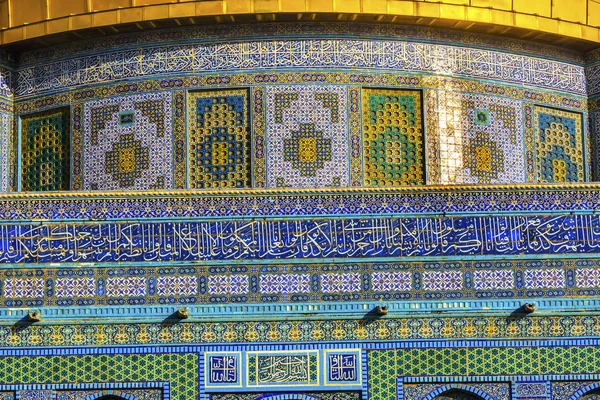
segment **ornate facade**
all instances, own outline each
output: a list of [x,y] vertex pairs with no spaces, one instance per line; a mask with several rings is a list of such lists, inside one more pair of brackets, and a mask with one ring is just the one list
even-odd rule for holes
[[[207,23],[209,1],[190,2],[194,16],[173,14],[183,2],[154,6],[91,1],[80,12],[75,0],[71,16],[52,16],[58,6],[39,0],[27,0],[33,16],[41,3],[48,21],[27,20],[15,0],[0,0],[0,22],[9,19],[0,36],[0,295],[0,400],[130,399],[143,400],[417,399],[556,400],[596,399],[600,394],[600,186],[595,182],[600,175],[600,38],[579,37],[572,32],[551,33],[565,42],[545,43],[540,28],[525,27],[521,39],[511,27],[496,36],[466,29],[443,29],[439,22],[403,20],[398,0],[362,1],[357,21],[350,22],[352,11],[318,9],[310,19],[300,12],[292,22],[281,0],[273,17],[255,0],[249,13],[237,12],[232,0]],[[87,12],[94,21],[109,12],[119,17],[113,24],[72,25]],[[595,32],[595,14],[582,21],[566,18],[564,24]],[[31,36],[35,26],[55,22],[57,31]],[[122,19],[135,10],[145,13],[145,23]],[[70,41],[57,24],[69,19]],[[254,16],[260,22],[237,21],[238,14]],[[387,4],[386,12],[366,12],[380,3]],[[487,21],[492,32],[509,24]],[[557,14],[535,17],[558,21]],[[305,13],[315,5],[301,1]],[[482,7],[470,2],[464,10]]]

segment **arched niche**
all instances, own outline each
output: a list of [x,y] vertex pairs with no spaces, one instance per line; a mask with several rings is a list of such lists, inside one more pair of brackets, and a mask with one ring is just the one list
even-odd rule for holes
[[482,400],[482,397],[476,395],[472,393],[463,390],[453,389],[436,396],[433,400]]
[[463,384],[450,384],[438,388],[427,395],[423,400],[494,400],[490,395],[479,389]]

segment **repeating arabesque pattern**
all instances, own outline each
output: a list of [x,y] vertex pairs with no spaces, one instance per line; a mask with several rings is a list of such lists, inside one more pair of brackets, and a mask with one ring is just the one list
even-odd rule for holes
[[178,324],[144,323],[134,324],[119,323],[109,324],[66,325],[50,324],[20,326],[18,330],[7,326],[0,326],[0,344],[5,347],[16,348],[32,346],[89,346],[120,345],[223,343],[228,344],[253,342],[258,343],[283,342],[287,343],[310,342],[349,341],[445,339],[521,339],[544,338],[594,338],[600,335],[600,318],[592,315],[567,315],[563,316],[518,317],[504,316],[470,316],[365,320],[337,319],[305,321],[290,320],[247,322],[197,322]]
[[283,217],[309,215],[317,216],[350,215],[362,216],[423,213],[434,214],[454,213],[543,212],[567,213],[594,209],[600,206],[600,193],[596,184],[583,184],[569,186],[479,187],[438,187],[407,189],[395,188],[377,189],[345,189],[261,191],[223,192],[203,192],[188,191],[132,193],[76,194],[48,194],[44,195],[6,194],[0,197],[0,221],[26,221],[41,219],[73,219],[90,220],[178,218],[278,216]]
[[88,267],[83,270],[47,268],[37,269],[4,270],[0,273],[1,307],[125,305],[206,304],[231,303],[298,303],[332,301],[392,300],[397,301],[451,299],[506,299],[538,297],[594,296],[600,293],[600,264],[597,260],[581,259],[574,261],[535,260],[474,261],[381,263],[308,264],[273,264],[254,267],[248,264],[176,267],[159,266],[109,269]]

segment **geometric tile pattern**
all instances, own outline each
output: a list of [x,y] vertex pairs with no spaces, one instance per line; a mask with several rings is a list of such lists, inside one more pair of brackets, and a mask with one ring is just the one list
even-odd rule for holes
[[210,276],[208,280],[209,294],[246,294],[248,291],[248,275],[235,275],[224,275]]
[[5,279],[3,287],[3,295],[7,298],[39,298],[44,296],[44,279],[28,279],[30,280],[16,279]]
[[21,185],[23,191],[53,191],[69,189],[69,171],[70,159],[69,150],[70,146],[69,109],[55,109],[22,117],[21,124],[21,168],[22,172]]
[[477,290],[507,290],[514,287],[514,270],[485,270],[483,271],[475,271],[473,276],[474,284],[474,288]]
[[423,123],[420,91],[367,89],[363,89],[363,106],[365,186],[398,186],[417,185],[425,183],[424,167],[424,144]]
[[189,158],[190,188],[240,188],[249,187],[251,183],[250,154],[250,130],[248,90],[221,90],[215,91],[188,92],[189,146]]
[[579,182],[585,180],[584,170],[582,114],[539,106],[535,106],[533,116],[536,145],[536,167],[539,182]]
[[[436,113],[436,129],[439,134],[439,160],[441,171],[441,184],[488,184],[524,182],[524,139],[522,102],[508,98],[440,90],[435,98],[428,101],[437,102],[437,108],[431,111]],[[434,135],[435,131],[428,134]]]
[[327,192],[286,194],[248,192],[242,196],[234,193],[221,195],[209,194],[172,193],[167,200],[153,196],[125,196],[121,194],[108,194],[102,197],[89,196],[73,198],[67,195],[47,198],[34,198],[26,195],[0,199],[0,218],[9,221],[26,221],[44,219],[133,219],[137,220],[149,218],[214,217],[254,217],[258,215],[281,216],[306,215],[307,211],[316,216],[345,215],[369,216],[377,214],[415,213],[432,213],[513,212],[555,211],[559,214],[569,214],[573,211],[589,211],[589,204],[600,203],[600,192],[596,188],[580,185],[576,187],[558,187],[550,189],[545,187],[521,187],[512,189],[505,187],[500,190],[489,191],[485,190],[433,191],[428,190],[372,192],[368,191],[341,193],[334,196]]
[[594,268],[578,268],[575,272],[575,282],[577,287],[582,288],[592,288],[600,286],[600,269]]
[[95,278],[60,278],[56,280],[56,297],[65,297],[69,298],[78,297],[92,297],[96,294]]
[[565,287],[565,275],[563,269],[547,269],[543,270],[525,270],[525,287],[528,289],[557,289]]
[[191,353],[164,353],[162,354],[129,354],[72,356],[60,355],[29,357],[25,356],[15,357],[3,357],[0,369],[3,384],[32,383],[74,382],[84,383],[89,382],[116,382],[159,381],[170,382],[171,399],[194,399],[198,397],[198,355]]
[[461,290],[463,286],[463,277],[461,272],[457,271],[437,271],[433,272],[423,272],[423,289],[433,291],[444,290]]
[[295,391],[289,394],[275,393],[243,393],[211,394],[211,400],[257,400],[268,399],[272,397],[283,400],[286,399],[304,399],[327,400],[361,400],[361,392],[342,392],[338,391],[330,392],[316,392],[312,391],[309,393]]
[[109,270],[108,275],[103,267],[87,267],[84,275],[74,275],[72,269],[57,268],[21,269],[23,276],[16,278],[10,269],[0,270],[0,283],[3,295],[0,299],[0,308],[8,308],[45,305],[50,306],[118,304],[191,304],[283,302],[303,303],[329,301],[337,299],[356,300],[377,300],[392,297],[396,300],[437,299],[441,296],[450,296],[455,299],[493,299],[537,297],[567,297],[573,295],[587,297],[600,295],[600,260],[582,258],[577,261],[550,259],[487,261],[417,262],[383,262],[339,263],[340,267],[349,272],[331,273],[327,263],[314,263],[299,265],[269,264],[268,273],[242,265],[224,266],[207,266],[179,268],[132,267]]
[[173,140],[172,117],[172,95],[168,92],[150,93],[91,101],[84,103],[83,118],[83,170],[84,190],[115,190],[120,189],[135,190],[164,189],[173,187]]
[[282,293],[282,294],[293,293],[306,293],[310,292],[310,274],[260,274],[260,292],[267,294]]
[[0,112],[0,192],[8,192],[9,188],[9,167],[10,141],[12,133],[12,123],[13,119],[11,114]]
[[0,392],[0,400],[13,400],[15,399],[15,395],[14,392]]
[[335,341],[340,342],[354,342],[362,340],[474,339],[479,338],[501,339],[564,338],[587,338],[596,339],[600,334],[600,317],[591,315],[544,316],[516,318],[509,316],[478,316],[473,317],[455,316],[375,319],[367,321],[329,318],[322,320],[279,320],[264,318],[259,321],[204,322],[190,322],[175,328],[169,324],[153,323],[128,324],[115,322],[111,324],[80,324],[70,325],[69,329],[61,329],[64,325],[50,324],[23,326],[15,331],[11,326],[0,326],[0,344],[11,349],[30,346],[79,346],[83,343],[90,346],[127,345],[178,344],[209,343],[213,344],[259,342],[276,342],[294,343],[305,342],[315,343]]
[[137,297],[146,295],[146,279],[141,277],[114,277],[106,279],[106,296],[111,297]]
[[405,291],[412,290],[412,274],[409,272],[374,272],[372,275],[372,290],[376,292]]
[[349,156],[347,104],[347,90],[345,86],[319,85],[317,86],[270,86],[266,87],[267,125],[267,183],[269,187],[314,187],[347,186],[349,182]]
[[159,296],[195,296],[198,292],[198,278],[195,276],[162,276],[156,279],[156,291]]
[[589,374],[597,372],[600,368],[600,348],[594,346],[566,347],[476,347],[429,348],[369,351],[368,356],[368,371],[378,371],[378,378],[369,388],[369,399],[387,399],[394,398],[395,378],[401,376],[450,376],[495,375],[580,374]]
[[346,274],[327,274],[321,275],[322,291],[326,293],[347,292],[357,292],[361,290],[361,275],[357,273],[350,273]]

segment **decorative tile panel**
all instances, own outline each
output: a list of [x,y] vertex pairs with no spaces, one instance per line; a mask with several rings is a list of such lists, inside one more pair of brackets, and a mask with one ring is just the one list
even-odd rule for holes
[[238,387],[242,387],[241,366],[241,353],[237,352],[215,353],[209,352],[204,354],[205,366],[204,364],[205,380],[204,384],[206,388]]
[[591,145],[596,150],[592,152],[593,156],[594,175],[593,179],[597,181],[600,180],[600,109],[596,109],[590,113],[590,128],[592,140],[591,141]]
[[600,283],[598,276],[600,261],[583,257],[575,261],[537,258],[506,260],[492,262],[472,260],[437,262],[358,262],[336,263],[337,267],[348,272],[330,274],[331,266],[328,262],[300,264],[269,263],[257,269],[250,263],[234,263],[230,266],[205,264],[193,267],[139,266],[127,268],[111,268],[107,274],[105,268],[86,266],[84,274],[73,274],[73,268],[59,268],[21,269],[23,276],[16,279],[10,269],[0,271],[0,284],[4,289],[0,302],[1,309],[29,306],[140,305],[246,303],[296,303],[340,301],[358,301],[392,299],[396,301],[429,300],[444,298],[465,299],[495,299],[541,297],[594,297],[600,294]]
[[27,279],[15,278],[13,279],[5,279],[3,287],[3,295],[7,298],[39,298],[44,296],[44,279]]
[[[111,382],[162,381],[170,383],[170,398],[174,400],[194,399],[198,397],[198,354],[190,353],[130,354],[115,354],[73,355],[56,351],[51,355],[7,357],[2,357],[1,374],[3,384],[32,384],[74,382],[82,384],[90,382]],[[160,400],[155,398],[145,400]]]
[[175,276],[162,276],[156,279],[156,293],[160,296],[195,296],[198,292],[198,278],[195,276],[182,276],[179,275]]
[[280,293],[284,294],[291,293],[306,293],[310,292],[310,282],[311,274],[265,274],[260,276],[260,289],[261,293],[270,294]]
[[286,386],[317,386],[320,384],[319,373],[320,368],[319,355],[319,351],[275,352],[268,352],[247,352],[246,356],[247,360],[247,386],[251,387]]
[[551,392],[553,400],[571,400],[574,396],[578,399],[582,399],[582,397],[577,397],[581,392],[585,393],[589,390],[586,389],[594,386],[600,384],[600,382],[588,381],[558,381],[551,383]]
[[423,273],[423,289],[428,291],[451,290],[461,290],[463,286],[463,277],[461,272],[455,271],[436,271],[434,272],[427,272]]
[[[435,347],[415,349],[377,350],[368,352],[368,371],[378,371],[378,377],[386,377],[376,380],[377,384],[369,386],[369,399],[386,399],[395,398],[396,392],[395,377],[443,377],[445,383],[439,386],[448,385],[454,376],[464,378],[472,376],[489,378],[494,375],[517,375],[584,374],[595,373],[600,366],[600,360],[596,356],[600,349],[595,346],[547,346],[469,347]],[[415,388],[414,395],[419,396],[419,392]],[[480,337],[476,334],[472,337]]]
[[528,289],[559,289],[565,287],[565,277],[564,270],[560,269],[550,269],[540,270],[536,269],[534,270],[525,270],[525,287]]
[[404,291],[408,291],[412,289],[412,274],[409,272],[374,272],[372,276],[372,290],[376,292]]
[[424,141],[421,99],[421,91],[370,89],[363,89],[362,105],[363,109],[363,126],[365,177],[365,186],[393,186],[416,185],[425,183],[424,164]]
[[189,147],[188,151],[189,159],[189,175],[191,188],[242,188],[251,186],[250,149],[250,128],[248,90],[215,90],[215,91],[188,92]]
[[482,270],[473,272],[473,287],[477,290],[506,290],[515,286],[514,270],[493,270],[481,271]]
[[581,114],[567,111],[538,106],[534,107],[533,124],[536,134],[536,165],[538,182],[578,182],[584,180],[584,156],[582,118]]
[[441,183],[447,184],[466,183],[491,184],[525,182],[524,140],[522,102],[502,97],[478,95],[451,91],[439,91],[437,98],[436,120],[438,125],[436,130],[439,135],[439,161],[441,165]]
[[[586,79],[584,67],[580,65],[538,57],[492,50],[484,46],[479,48],[471,42],[466,46],[430,43],[431,36],[420,37],[413,32],[405,33],[414,39],[408,41],[398,30],[385,33],[391,40],[382,38],[381,28],[361,25],[348,28],[362,38],[370,33],[378,37],[368,39],[320,37],[325,29],[337,36],[341,33],[339,26],[324,24],[309,37],[296,39],[283,38],[248,39],[256,33],[257,28],[245,26],[245,30],[238,31],[238,39],[223,43],[223,37],[215,38],[211,32],[212,42],[184,36],[177,41],[170,36],[168,45],[154,40],[129,48],[122,48],[120,42],[98,54],[76,54],[65,52],[60,60],[39,57],[34,66],[24,63],[16,72],[15,96],[23,96],[118,80],[126,80],[151,75],[176,74],[190,74],[194,75],[234,70],[244,71],[280,68],[313,68],[318,70],[340,68],[394,70],[502,81],[581,94],[586,94]],[[289,24],[287,35],[299,36],[306,25]],[[440,41],[447,41],[447,31],[437,31],[436,35]],[[117,62],[120,68],[109,68]]]
[[162,389],[119,389],[117,390],[110,389],[106,390],[56,390],[56,400],[83,400],[96,399],[106,395],[116,395],[121,397],[139,400],[161,400],[165,397]]
[[533,400],[546,400],[548,395],[547,390],[547,386],[546,382],[520,382],[515,384],[513,388],[516,399]]
[[[439,256],[583,254],[600,252],[600,233],[596,228],[600,222],[599,215],[565,213],[548,215],[525,214],[518,217],[499,215],[469,216],[416,216],[377,218],[349,218],[333,217],[318,219],[290,218],[259,221],[233,220],[200,220],[169,222],[133,222],[126,221],[47,224],[5,224],[0,227],[0,263],[97,262],[141,262],[146,263],[209,260],[238,260],[294,259],[301,257],[306,259],[352,257],[435,257]],[[330,282],[339,282],[340,277],[330,276]],[[439,275],[441,279],[456,277]]]
[[356,273],[350,273],[346,274],[327,274],[321,275],[321,283],[323,292],[327,293],[346,292],[356,292],[361,290],[361,278],[360,274]]
[[[132,219],[143,221],[147,219],[166,218],[254,217],[258,215],[277,217],[305,216],[307,212],[316,217],[328,217],[332,215],[355,215],[359,217],[370,217],[376,214],[436,214],[451,213],[543,212],[552,211],[558,215],[587,212],[590,204],[600,203],[600,184],[588,184],[575,187],[504,187],[490,188],[452,187],[433,192],[429,190],[391,188],[384,191],[363,189],[358,193],[339,189],[335,194],[319,190],[294,193],[263,193],[245,190],[243,197],[238,193],[229,194],[216,192],[180,192],[170,193],[167,201],[161,196],[136,193],[106,193],[103,197],[89,196],[74,198],[67,194],[29,194],[0,198],[0,219],[13,222],[27,222],[40,219],[70,219],[97,220]],[[0,232],[6,229],[4,225],[0,225]]]
[[248,276],[242,275],[220,275],[216,276],[211,276],[208,280],[209,294],[244,294],[248,292]]
[[95,278],[60,278],[56,280],[56,297],[58,298],[65,297],[63,298],[84,297],[94,297],[96,293]]
[[83,113],[84,117],[83,134],[83,186],[85,190],[111,190],[124,189],[133,190],[164,189],[173,187],[173,148],[172,95],[168,92],[162,92],[112,98],[91,101],[84,104]]
[[21,187],[23,191],[53,191],[69,189],[69,171],[70,161],[69,144],[70,136],[69,109],[56,109],[21,117]]
[[578,268],[575,272],[575,278],[576,286],[580,288],[594,288],[600,286],[600,269],[594,268]]
[[348,94],[345,86],[324,85],[316,86],[267,86],[266,91],[267,119],[267,141],[268,145],[267,162],[267,186],[272,187],[312,187],[349,186],[349,165],[347,99]]
[[146,280],[141,277],[115,277],[106,279],[106,296],[111,297],[131,297],[146,296]]
[[53,394],[52,390],[19,390],[19,400],[53,400]]
[[10,141],[11,141],[13,118],[11,114],[5,113],[0,113],[0,192],[8,192],[10,185],[10,163],[9,157],[10,153]]
[[346,386],[350,385],[354,386],[362,384],[362,372],[361,349],[353,350],[324,350],[325,364],[325,386]]
[[303,392],[295,391],[292,393],[282,393],[278,392],[272,393],[238,393],[216,394],[211,394],[211,400],[266,400],[270,398],[275,398],[283,400],[294,400],[299,398],[303,399],[328,400],[361,400],[361,392],[344,392],[340,391],[324,392],[315,392],[317,391]]

